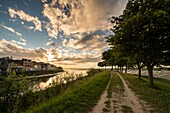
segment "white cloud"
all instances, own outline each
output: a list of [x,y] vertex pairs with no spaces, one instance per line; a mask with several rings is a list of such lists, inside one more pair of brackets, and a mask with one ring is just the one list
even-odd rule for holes
[[56,44],[52,41],[50,41],[45,44],[48,46],[50,46],[48,45],[55,47],[56,47]]
[[22,38],[19,38],[22,42],[25,42],[28,41]]
[[47,2],[47,0],[42,0],[43,3]]
[[[99,30],[104,29],[110,29],[112,25],[111,24],[109,18],[110,18],[114,15],[120,15],[125,7],[127,0],[106,0],[108,1],[102,0],[87,0],[75,1],[65,0],[61,0],[55,1],[57,0],[52,0],[50,4],[44,3],[44,6],[43,15],[49,19],[49,23],[48,23],[46,28],[48,28],[47,31],[49,35],[49,36],[57,38],[58,31],[63,30],[65,34],[70,35],[71,33],[75,33],[79,32],[83,33],[83,32]],[[49,29],[49,25],[51,26]],[[58,6],[58,7],[55,6],[59,5]]]
[[16,18],[17,15],[20,19],[21,19],[25,21],[32,22],[33,22],[34,26],[35,24],[35,29],[33,30],[37,30],[42,31],[41,26],[41,21],[37,18],[39,17],[35,17],[25,13],[24,11],[20,10],[15,10],[11,8],[8,9],[10,17],[12,18]]
[[24,25],[24,22],[22,22],[20,23]]
[[10,31],[18,36],[22,36],[22,34],[18,32],[16,32],[13,28],[5,26],[5,25],[0,24],[0,26],[1,26],[6,29]]
[[24,58],[26,58],[38,61],[47,61],[47,50],[43,49],[44,48],[34,49],[25,49],[21,46],[19,45],[22,45],[21,42],[18,42],[14,40],[8,41],[4,39],[1,39],[0,42],[0,57],[7,56],[12,56],[19,59]]
[[32,49],[26,49],[21,46],[20,47],[20,43],[14,40],[8,41],[4,39],[3,39],[1,40],[0,41],[0,57],[9,56],[13,56],[13,58],[15,58],[19,59],[24,58],[31,59],[37,61],[41,61],[56,64],[57,66],[61,65],[59,66],[69,67],[75,65],[75,66],[80,65],[83,63],[83,65],[91,64],[95,65],[94,64],[99,61],[101,57],[101,53],[96,51],[82,51],[77,53],[74,49],[69,49],[61,47],[57,48],[46,49],[42,48]]
[[21,45],[26,45],[26,43],[24,42],[20,42],[15,40],[11,40],[12,43],[15,43]]
[[33,30],[35,28],[32,26],[26,26],[28,30]]

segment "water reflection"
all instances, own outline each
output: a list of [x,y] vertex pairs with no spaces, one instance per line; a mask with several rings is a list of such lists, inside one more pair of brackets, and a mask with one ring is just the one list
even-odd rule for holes
[[[154,77],[158,78],[162,78],[165,79],[170,80],[170,71],[166,70],[155,70],[153,71]],[[138,70],[128,70],[128,73],[134,74],[138,74]],[[147,76],[148,75],[148,71],[143,69],[141,72],[141,74]]]
[[63,72],[58,73],[56,76],[54,76],[49,78],[45,78],[43,79],[39,82],[33,87],[33,91],[45,90],[45,89],[54,85],[65,83],[75,80],[78,78],[82,77],[87,75],[87,69],[67,69]]

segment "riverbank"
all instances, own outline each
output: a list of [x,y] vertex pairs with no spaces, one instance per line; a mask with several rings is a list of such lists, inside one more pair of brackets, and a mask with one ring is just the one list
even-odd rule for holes
[[83,112],[87,112],[91,110],[91,109],[97,102],[100,97],[100,96],[104,90],[105,89],[110,77],[110,72],[108,71],[104,71],[102,72],[94,75],[90,75],[80,80],[76,80],[72,86],[67,89],[60,95],[46,101],[33,108],[28,110],[27,113],[52,113],[57,112],[55,113],[64,112],[68,113]]

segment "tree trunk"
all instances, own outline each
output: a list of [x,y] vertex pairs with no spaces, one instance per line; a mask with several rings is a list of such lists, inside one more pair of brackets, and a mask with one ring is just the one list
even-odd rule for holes
[[113,64],[111,69],[112,71],[113,69]]
[[127,73],[127,68],[128,66],[126,62],[125,73]]
[[138,70],[138,79],[141,79],[141,67],[139,65]]
[[149,83],[151,87],[154,87],[153,74],[153,66],[147,66],[149,77]]
[[122,66],[122,73],[124,69],[124,66]]

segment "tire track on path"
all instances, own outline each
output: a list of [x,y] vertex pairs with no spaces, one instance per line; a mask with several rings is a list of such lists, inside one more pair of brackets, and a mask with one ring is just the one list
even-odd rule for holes
[[125,90],[125,95],[128,101],[129,105],[132,109],[133,112],[136,113],[148,113],[148,111],[144,111],[143,107],[140,102],[140,99],[136,96],[135,92],[134,92],[130,89],[125,81],[119,73],[116,74],[119,76],[123,83]]
[[113,75],[112,76],[112,72],[111,71],[111,76],[107,86],[105,90],[101,96],[97,104],[93,109],[91,112],[88,113],[103,113],[103,109],[105,106],[105,102],[108,98],[107,97],[107,90],[109,86]]

